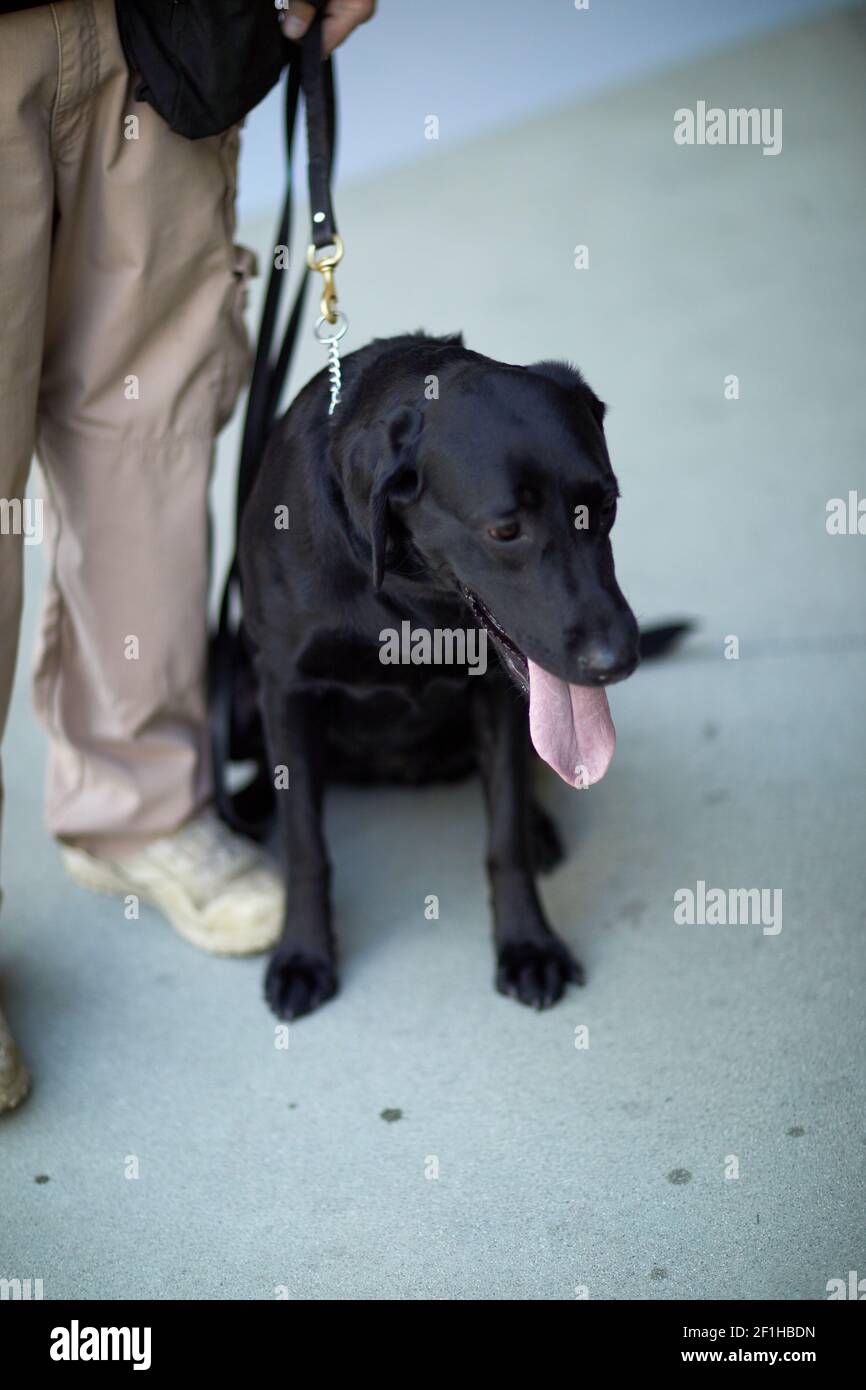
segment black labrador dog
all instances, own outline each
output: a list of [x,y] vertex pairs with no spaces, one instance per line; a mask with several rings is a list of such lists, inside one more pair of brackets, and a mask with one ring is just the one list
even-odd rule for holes
[[560,999],[567,981],[582,982],[582,970],[545,920],[533,874],[560,858],[556,829],[530,793],[532,747],[572,786],[586,786],[605,775],[615,740],[604,687],[631,674],[639,661],[639,627],[616,582],[610,539],[618,493],[603,430],[605,407],[575,369],[563,364],[504,365],[465,348],[461,338],[412,335],[375,341],[344,360],[342,400],[329,417],[326,373],[311,380],[276,427],[244,514],[239,548],[246,634],[256,665],[266,743],[275,778],[278,828],[288,883],[285,929],[268,967],[265,996],[279,1018],[296,1019],[335,995],[337,982],[322,793],[330,780],[426,782],[481,771],[488,815],[487,865],[492,893],[497,989],[528,1005],[545,1008]]

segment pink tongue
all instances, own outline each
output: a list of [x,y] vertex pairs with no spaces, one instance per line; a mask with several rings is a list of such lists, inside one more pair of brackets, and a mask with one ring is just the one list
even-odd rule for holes
[[535,750],[570,786],[581,788],[599,781],[608,769],[615,748],[615,733],[605,692],[601,689],[571,685],[547,672],[529,660],[530,733]]

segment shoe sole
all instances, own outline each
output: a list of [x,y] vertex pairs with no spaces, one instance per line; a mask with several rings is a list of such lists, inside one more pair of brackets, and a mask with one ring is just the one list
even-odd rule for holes
[[197,915],[182,890],[168,891],[163,895],[147,889],[113,870],[110,865],[97,860],[84,852],[67,849],[63,851],[63,861],[67,874],[82,887],[111,896],[135,895],[142,902],[157,909],[182,938],[199,949],[211,954],[230,956],[243,956],[263,953],[272,947],[279,938],[279,926],[269,930],[248,928],[245,932],[238,932],[237,928],[221,932],[205,929],[200,925]]
[[19,1061],[10,1079],[8,1084],[0,1084],[0,1113],[13,1109],[26,1097],[30,1089],[30,1077],[23,1062]]

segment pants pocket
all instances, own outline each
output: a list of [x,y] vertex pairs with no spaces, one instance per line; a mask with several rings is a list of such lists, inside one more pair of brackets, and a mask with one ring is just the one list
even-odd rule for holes
[[252,368],[253,349],[245,317],[250,279],[259,272],[256,254],[248,248],[236,243],[233,248],[232,282],[228,293],[225,328],[226,338],[222,384],[217,407],[217,429],[221,429],[230,417],[247,382]]

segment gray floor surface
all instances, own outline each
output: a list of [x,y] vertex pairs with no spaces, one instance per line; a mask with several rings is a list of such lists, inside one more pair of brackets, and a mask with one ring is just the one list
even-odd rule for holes
[[[71,886],[40,823],[43,740],[28,707],[26,681],[42,556],[33,547],[22,665],[5,753],[8,793],[0,970],[4,1002],[37,1078],[30,1102],[0,1124],[0,1276],[43,1279],[44,1297],[125,1298],[571,1299],[824,1298],[828,1279],[866,1272],[864,1228],[864,724],[866,536],[827,536],[826,501],[866,487],[864,387],[865,19],[856,11],[797,27],[439,154],[341,190],[340,215],[350,249],[339,285],[353,322],[350,344],[422,323],[433,332],[463,327],[470,346],[510,361],[570,356],[612,406],[608,433],[624,496],[616,534],[620,580],[644,620],[688,612],[701,626],[678,659],[642,671],[610,696],[620,740],[611,774],[589,794],[573,793],[544,772],[541,793],[564,827],[571,857],[543,888],[550,912],[588,966],[589,985],[540,1017],[492,993],[479,789],[336,794],[328,813],[344,964],[340,999],[293,1029],[283,1051],[260,996],[261,962],[203,958],[149,912],[128,923],[119,904]],[[673,111],[698,101],[784,108],[784,150],[774,159],[753,148],[679,148],[672,140]],[[675,925],[673,894],[696,884],[783,890],[783,929]],[[216,497],[225,523],[234,428],[223,441]],[[590,270],[571,268],[576,243],[590,246]],[[424,920],[426,895],[440,895],[440,920]],[[305,344],[298,381],[321,363]],[[269,227],[241,229],[265,253]],[[739,400],[723,397],[728,373],[740,377]],[[724,659],[727,636],[739,637],[740,659]]]

